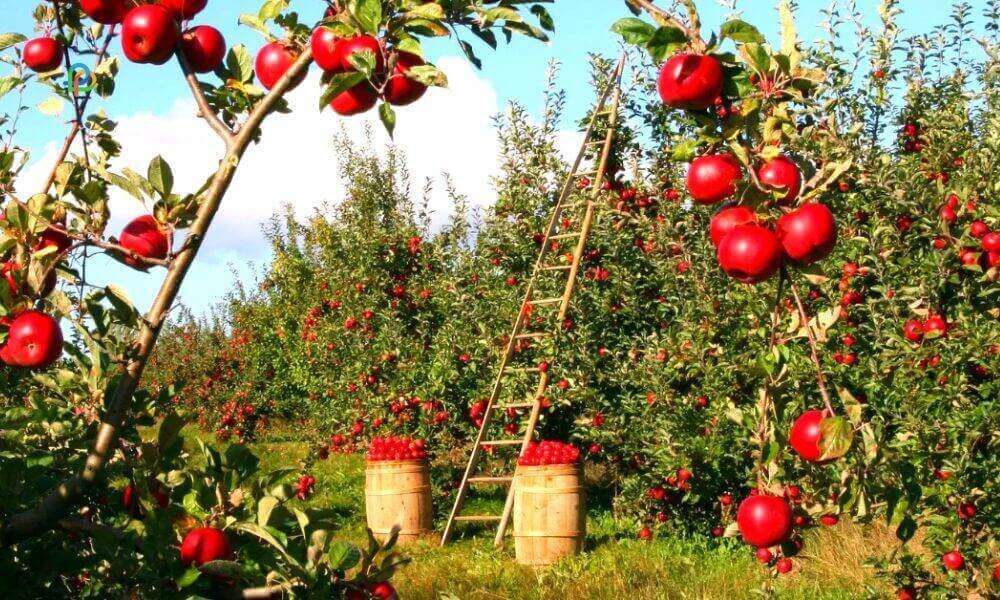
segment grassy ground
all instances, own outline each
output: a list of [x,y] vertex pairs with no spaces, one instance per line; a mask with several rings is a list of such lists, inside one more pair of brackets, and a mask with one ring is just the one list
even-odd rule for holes
[[[502,551],[493,549],[491,532],[461,531],[459,539],[444,549],[438,547],[436,537],[408,546],[404,552],[414,559],[393,581],[405,600],[442,599],[545,599],[568,598],[590,599],[635,598],[662,599],[735,599],[767,597],[787,599],[830,600],[868,597],[866,585],[876,586],[862,562],[873,552],[886,550],[890,535],[863,533],[851,524],[810,531],[794,572],[776,579],[755,561],[751,551],[737,540],[718,541],[664,537],[648,542],[631,539],[634,525],[617,523],[606,509],[589,512],[587,553],[539,572],[515,564],[510,541]],[[358,542],[364,539],[363,459],[356,456],[335,456],[312,469],[319,482],[312,503],[338,509],[349,515],[337,537]],[[288,465],[305,455],[305,445],[282,436],[271,436],[255,445],[265,469]]]

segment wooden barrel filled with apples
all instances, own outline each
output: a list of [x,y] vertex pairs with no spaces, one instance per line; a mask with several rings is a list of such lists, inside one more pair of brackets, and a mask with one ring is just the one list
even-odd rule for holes
[[519,460],[514,479],[513,532],[516,559],[519,564],[538,566],[550,565],[565,557],[575,555],[582,551],[586,532],[586,504],[579,450],[573,445],[552,441],[530,444]]
[[417,540],[430,532],[432,525],[432,506],[429,467],[424,441],[401,437],[378,437],[373,439],[367,456],[365,486],[365,500],[367,524],[378,540],[384,541],[389,537],[394,526],[399,526],[398,544],[404,544]]

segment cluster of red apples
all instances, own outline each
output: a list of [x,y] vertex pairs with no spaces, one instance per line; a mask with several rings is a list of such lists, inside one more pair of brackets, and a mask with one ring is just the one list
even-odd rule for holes
[[571,444],[548,440],[539,442],[531,442],[519,458],[518,465],[527,466],[565,465],[579,463],[581,454],[579,448]]
[[366,458],[370,462],[407,460],[412,461],[422,461],[427,459],[426,442],[421,439],[412,439],[408,437],[388,437],[373,437]]
[[[717,250],[718,261],[724,272],[743,283],[754,284],[767,280],[777,272],[785,261],[802,267],[823,259],[831,253],[836,243],[837,230],[833,215],[824,204],[812,202],[790,209],[799,196],[802,185],[802,174],[795,162],[784,154],[763,161],[757,169],[756,180],[776,195],[778,204],[786,208],[773,229],[766,226],[753,208],[741,204],[722,208],[711,220],[710,237]],[[723,72],[720,62],[713,56],[681,53],[674,56],[665,63],[660,73],[658,83],[660,95],[665,104],[674,108],[702,111],[722,102]],[[699,156],[691,161],[687,175],[687,189],[694,202],[705,205],[718,204],[736,195],[738,185],[744,178],[743,168],[733,154],[723,152]]]

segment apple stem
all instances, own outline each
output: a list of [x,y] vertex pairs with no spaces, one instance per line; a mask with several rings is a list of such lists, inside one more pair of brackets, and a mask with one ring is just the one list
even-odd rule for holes
[[[789,283],[798,311],[802,324],[806,331],[808,341],[810,348],[811,358],[816,368],[817,383],[829,417],[836,413],[833,409],[825,382],[825,378],[819,357],[816,340],[809,322],[809,318],[805,310],[796,286],[794,281],[789,278]],[[782,267],[782,274],[786,270]]]

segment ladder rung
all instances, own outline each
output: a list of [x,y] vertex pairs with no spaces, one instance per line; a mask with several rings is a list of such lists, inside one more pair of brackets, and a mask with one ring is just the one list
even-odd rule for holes
[[549,238],[550,240],[567,239],[565,238],[579,237],[581,234],[581,232],[569,232],[571,233],[557,234],[559,235],[550,236]]
[[484,441],[480,442],[480,446],[514,445],[519,445],[523,443],[523,440],[517,439],[519,440],[496,440]]
[[530,333],[524,333],[516,335],[514,339],[536,339],[540,338],[549,337],[552,333],[544,332],[532,332]]
[[595,116],[600,116],[609,115],[613,112],[612,111],[611,109],[605,109],[595,112]]
[[562,301],[562,297],[551,297],[553,298],[548,298],[537,300],[533,300],[529,301],[529,304],[534,305],[539,305],[554,304],[558,303]]
[[483,476],[481,477],[471,477],[466,481],[469,483],[497,484],[510,483],[514,478],[510,476],[493,477],[491,476]]
[[597,139],[586,142],[587,145],[599,144],[603,144],[607,141],[606,140],[605,138],[601,138]]
[[463,522],[480,521],[499,521],[502,517],[498,515],[470,515],[468,516],[456,516],[454,520]]
[[553,271],[570,270],[572,265],[553,265],[551,266],[546,266],[541,268],[541,270],[546,271]]
[[584,201],[582,202],[577,202],[568,204],[564,204],[560,206],[560,210],[564,210],[576,208],[582,206],[586,206],[590,201]]
[[514,408],[514,409],[525,408],[529,408],[534,406],[534,402],[525,402],[521,403],[514,403],[499,405],[496,408],[500,410],[504,410]]

